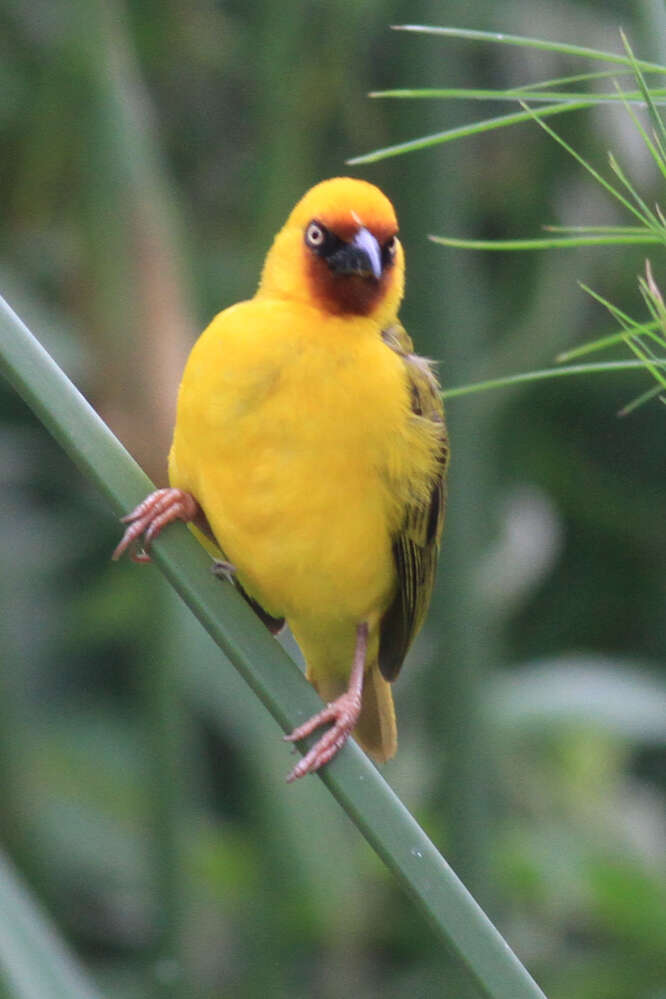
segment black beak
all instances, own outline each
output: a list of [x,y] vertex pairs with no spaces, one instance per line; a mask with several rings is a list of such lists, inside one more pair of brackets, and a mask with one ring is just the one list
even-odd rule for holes
[[357,275],[364,278],[373,278],[378,281],[382,273],[381,251],[377,239],[366,229],[361,226],[351,242],[343,245],[326,259],[328,266],[335,275]]

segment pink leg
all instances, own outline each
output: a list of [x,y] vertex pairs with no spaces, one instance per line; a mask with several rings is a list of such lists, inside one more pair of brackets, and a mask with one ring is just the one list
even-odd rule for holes
[[167,524],[179,519],[188,522],[204,517],[199,505],[192,495],[179,489],[171,488],[163,488],[152,493],[130,513],[122,518],[122,522],[129,524],[111,559],[116,560],[142,535],[143,548],[132,555],[134,561],[143,563],[151,561],[149,553],[150,544]]
[[342,747],[356,724],[360,714],[364,672],[368,635],[368,626],[366,622],[357,626],[355,652],[348,689],[339,697],[320,712],[285,737],[287,741],[300,741],[321,726],[329,722],[335,723],[321,737],[293,769],[287,777],[287,782],[291,782],[309,773],[314,772],[333,758]]

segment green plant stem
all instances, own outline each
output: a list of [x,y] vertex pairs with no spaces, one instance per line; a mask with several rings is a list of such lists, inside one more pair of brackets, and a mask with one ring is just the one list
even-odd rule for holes
[[184,791],[186,721],[183,694],[184,680],[182,666],[173,651],[175,637],[173,631],[172,594],[161,585],[158,578],[149,578],[143,591],[145,601],[151,605],[153,620],[162,622],[161,626],[144,635],[141,652],[141,666],[136,679],[142,710],[147,784],[144,791],[147,807],[146,821],[150,839],[151,877],[156,904],[156,931],[147,962],[147,989],[161,999],[179,999],[191,984],[186,977],[184,919],[187,891],[183,818],[188,804]]
[[400,155],[458,139],[526,121],[531,118],[539,119],[559,114],[591,107],[596,103],[594,98],[551,105],[535,110],[509,113],[505,115],[442,131],[370,152],[347,160],[347,165],[357,165],[373,163],[389,157]]
[[394,30],[451,37],[531,48],[541,51],[550,51],[565,55],[571,55],[588,59],[619,64],[631,68],[634,63],[644,71],[650,71],[664,74],[664,65],[640,60],[633,61],[629,56],[561,42],[553,42],[531,37],[461,28],[406,24],[393,26]]
[[[529,371],[468,384],[444,390],[441,394],[445,400],[461,396],[498,388],[505,388],[521,383],[552,379],[552,378],[597,373],[605,373],[625,371],[635,369],[645,369],[649,366],[647,361],[611,361],[605,362],[590,363]],[[658,368],[666,367],[666,361],[651,362]]]
[[[364,754],[351,740],[319,776],[417,905],[471,973],[484,995],[496,999],[543,999],[543,993],[441,855]],[[185,528],[177,524],[154,544],[154,560],[220,647],[284,729],[289,730],[321,707],[321,702],[298,668],[273,640],[231,585],[223,585],[210,573],[210,559]],[[74,386],[11,309],[0,299],[0,368],[77,465],[97,484],[117,512],[126,510],[147,494],[152,484]]]
[[473,250],[496,251],[515,251],[578,248],[586,246],[664,244],[663,236],[644,230],[641,234],[626,234],[524,239],[502,240],[479,240],[431,235],[427,237],[433,242],[443,246]]
[[[615,93],[575,91],[554,91],[541,88],[517,88],[505,90],[480,89],[476,88],[404,88],[370,92],[367,96],[374,98],[436,100],[449,99],[510,102],[521,100],[535,102],[557,103],[575,100],[593,101],[597,103],[633,103],[643,106],[647,100],[641,92]],[[657,106],[664,103],[658,99],[666,93],[661,88],[651,91],[650,97]]]

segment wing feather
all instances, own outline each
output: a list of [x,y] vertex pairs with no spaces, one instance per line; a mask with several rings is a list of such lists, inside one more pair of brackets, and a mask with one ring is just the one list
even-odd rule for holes
[[409,648],[420,628],[428,609],[433,588],[446,507],[446,475],[449,455],[448,440],[439,384],[429,362],[414,354],[411,340],[401,325],[397,324],[383,332],[382,336],[387,345],[402,358],[409,384],[411,404],[411,419],[429,421],[429,434],[437,443],[437,471],[430,481],[427,502],[412,500],[407,504],[402,525],[393,542],[393,552],[398,580],[398,586],[394,599],[382,618],[380,628],[379,663],[383,676],[391,682],[396,678]]

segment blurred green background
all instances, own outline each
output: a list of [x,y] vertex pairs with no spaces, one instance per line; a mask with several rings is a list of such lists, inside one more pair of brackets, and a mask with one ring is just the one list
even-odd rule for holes
[[[403,317],[421,352],[437,359],[447,387],[550,364],[559,351],[614,328],[611,320],[576,284],[580,278],[634,316],[642,311],[635,277],[645,267],[642,249],[482,255],[432,245],[427,233],[502,238],[538,235],[539,225],[628,222],[574,162],[532,123],[350,171],[346,157],[499,112],[499,106],[370,101],[367,91],[394,86],[506,87],[589,68],[556,55],[393,33],[389,25],[408,21],[512,32],[619,50],[620,24],[643,59],[665,59],[666,45],[658,2],[420,2],[335,0],[310,3],[117,0],[0,0],[1,290],[156,481],[163,484],[179,374],[192,340],[217,310],[253,293],[269,241],[305,188],[325,177],[351,171],[381,185],[397,206],[409,269]],[[116,997],[376,997],[477,995],[316,778],[284,786],[291,759],[280,732],[154,569],[109,562],[120,526],[7,385],[0,384],[0,561],[0,834],[6,851],[104,994]],[[666,559],[664,408],[656,401],[620,421],[617,409],[650,385],[645,374],[554,381],[451,400],[447,409],[453,450],[449,513],[438,584],[429,620],[396,685],[401,751],[383,771],[552,999],[665,999],[666,905],[663,878],[665,764]],[[557,130],[600,167],[610,147],[651,204],[662,196],[658,176],[624,110],[607,107],[557,119]],[[656,248],[651,262],[662,289],[666,279]]]

